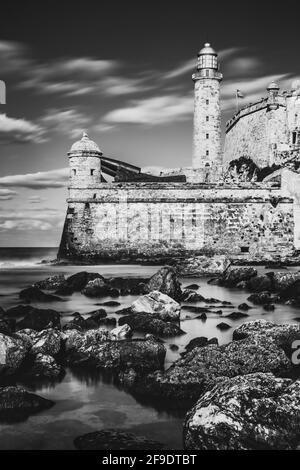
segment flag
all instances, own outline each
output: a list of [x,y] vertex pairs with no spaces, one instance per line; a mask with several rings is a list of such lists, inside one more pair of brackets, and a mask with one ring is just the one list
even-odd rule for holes
[[239,98],[244,98],[244,94],[238,89],[236,91],[236,96]]

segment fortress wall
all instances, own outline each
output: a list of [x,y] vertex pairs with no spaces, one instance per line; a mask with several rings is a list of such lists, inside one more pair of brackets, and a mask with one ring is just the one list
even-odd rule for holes
[[68,256],[118,260],[144,258],[167,257],[206,253],[224,253],[237,257],[249,257],[259,259],[270,259],[291,254],[293,247],[293,223],[292,200],[280,197],[279,192],[266,189],[202,189],[197,185],[186,185],[182,188],[167,187],[150,189],[136,184],[119,185],[113,184],[106,188],[98,188],[98,199],[91,199],[85,190],[85,199],[81,191],[69,200],[69,209],[64,237],[66,241],[64,252],[61,250],[60,256]]
[[272,165],[273,161],[274,143],[279,149],[282,145],[286,145],[288,141],[287,120],[285,107],[281,106],[277,109],[273,110],[268,110],[268,108],[264,107],[248,114],[245,111],[242,116],[232,126],[227,132],[225,140],[224,161],[227,162],[245,156],[249,157],[260,167]]

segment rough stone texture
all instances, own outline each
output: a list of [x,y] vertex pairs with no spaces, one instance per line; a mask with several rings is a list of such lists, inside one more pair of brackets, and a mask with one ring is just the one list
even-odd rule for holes
[[60,288],[65,285],[66,281],[65,276],[61,274],[62,275],[54,275],[47,278],[34,284],[33,287],[36,287],[40,289],[51,290],[56,290]]
[[282,197],[281,191],[262,184],[247,187],[235,186],[218,186],[187,183],[100,183],[93,189],[70,188],[68,212],[59,253],[59,257],[91,262],[118,260],[124,262],[131,262],[135,260],[146,260],[159,263],[161,260],[201,255],[224,254],[234,258],[266,260],[279,259],[292,253],[294,236],[293,207],[292,199]]
[[26,302],[30,303],[31,302],[56,302],[61,300],[61,298],[57,296],[51,294],[47,294],[42,291],[37,287],[32,287],[22,290],[19,294],[19,298]]
[[97,431],[80,436],[75,439],[74,442],[75,447],[80,450],[124,450],[128,451],[145,450],[159,450],[164,448],[163,444],[132,433],[124,430],[112,429]]
[[244,281],[247,281],[253,277],[257,276],[257,271],[255,268],[249,267],[229,267],[225,272],[219,279],[219,283],[227,287],[234,287],[238,285],[240,283]]
[[127,324],[125,323],[117,327],[110,331],[110,337],[114,340],[120,340],[128,338],[131,336],[132,336],[132,330],[130,326]]
[[178,280],[177,273],[174,267],[165,266],[152,276],[145,286],[145,292],[159,291],[160,292],[167,295],[175,300],[180,301],[182,295],[181,286]]
[[180,276],[191,276],[196,277],[206,275],[221,275],[229,267],[230,263],[229,259],[224,255],[208,257],[210,256],[196,256],[192,258],[184,259],[177,263],[176,266],[177,271]]
[[18,386],[9,386],[7,387],[0,387],[0,418],[18,418],[22,416],[26,417],[39,411],[47,409],[53,406],[54,402],[46,399],[34,394],[30,393],[23,388]]
[[300,280],[300,272],[294,272],[296,273],[288,272],[275,272],[271,274],[269,274],[272,280],[273,287],[276,292],[280,292],[283,291],[293,285],[296,281]]
[[54,356],[59,353],[61,346],[61,334],[59,331],[52,329],[48,329],[37,333],[33,338],[33,343],[31,349],[31,354],[38,354],[49,355]]
[[273,340],[276,343],[278,347],[283,347],[287,353],[291,348],[292,342],[300,338],[300,325],[296,324],[292,324],[280,325],[264,320],[260,319],[258,320],[251,321],[243,324],[234,330],[233,335],[233,340],[239,340],[251,337],[252,336],[257,336],[261,338],[266,337]]
[[16,371],[20,367],[26,356],[29,348],[27,344],[19,338],[13,338],[0,333],[0,373],[12,373]]
[[39,331],[52,327],[61,328],[60,319],[60,315],[57,311],[49,309],[42,309],[32,308],[25,316],[17,325],[17,329],[21,330],[22,329],[31,329]]
[[35,358],[32,366],[28,372],[27,375],[31,377],[35,377],[54,378],[59,376],[62,372],[62,368],[55,360],[51,355],[37,354]]
[[157,291],[153,291],[146,295],[139,297],[136,301],[132,303],[131,308],[132,312],[135,313],[143,312],[153,314],[162,320],[167,321],[178,321],[180,317],[180,305],[174,300],[170,297]]
[[176,323],[172,322],[167,322],[160,319],[151,314],[140,312],[136,314],[127,315],[119,319],[119,325],[128,324],[134,331],[141,332],[149,333],[163,337],[174,337],[179,335],[186,334],[179,327]]
[[194,407],[187,415],[184,426],[184,446],[186,450],[295,450],[300,443],[300,410],[299,406],[300,394],[300,380],[293,382],[288,379],[276,378],[271,374],[258,373],[222,380],[214,388],[203,395]]
[[68,287],[72,289],[74,291],[79,291],[83,290],[90,280],[91,281],[92,281],[96,279],[100,279],[104,282],[104,278],[98,273],[91,273],[83,271],[75,274],[69,277],[68,277],[66,282]]
[[86,285],[82,291],[82,295],[83,294],[89,297],[102,297],[108,295],[108,292],[109,288],[105,280],[101,278],[97,278],[89,281]]

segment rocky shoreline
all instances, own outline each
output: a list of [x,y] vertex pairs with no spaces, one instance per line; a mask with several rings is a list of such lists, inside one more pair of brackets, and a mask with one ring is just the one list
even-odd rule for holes
[[[260,276],[253,266],[238,267],[229,265],[225,259],[208,269],[212,277],[208,283],[249,291],[247,303],[241,304],[236,311],[230,303],[202,296],[196,283],[182,290],[177,273],[190,270],[187,262],[181,268],[165,266],[149,279],[141,278],[105,278],[98,273],[80,272],[67,278],[62,275],[51,276],[19,292],[20,304],[6,310],[0,309],[0,421],[17,421],[54,405],[51,401],[26,391],[26,380],[32,378],[60,380],[66,367],[86,368],[106,370],[113,374],[115,381],[135,396],[148,397],[159,400],[172,400],[176,407],[189,401],[193,406],[187,414],[183,432],[185,449],[296,449],[300,443],[300,380],[291,378],[299,375],[299,366],[292,360],[295,342],[300,341],[300,323],[280,325],[260,319],[245,323],[234,329],[232,342],[220,346],[216,338],[199,337],[191,341],[181,355],[169,368],[165,369],[166,349],[163,338],[185,335],[180,323],[182,312],[186,309],[199,316],[199,321],[205,321],[206,314],[212,312],[220,317],[219,329],[231,328],[226,319],[246,318],[248,310],[259,303],[265,310],[279,308],[281,304],[300,306],[300,272],[268,272]],[[54,310],[33,307],[34,302],[62,302],[75,291],[84,296],[99,300],[99,308],[83,316],[76,312],[68,323],[62,324],[60,312]],[[98,433],[90,438],[77,440],[77,446],[103,446],[107,436]],[[121,309],[118,299],[126,294],[139,296],[129,308]],[[191,260],[190,271],[205,269],[204,260]],[[108,316],[105,306],[114,307],[117,320]],[[198,301],[205,303],[203,307],[189,305]],[[101,303],[101,299],[108,296],[113,300]],[[114,429],[112,440],[120,432]],[[126,432],[123,444],[126,448]],[[245,420],[245,409],[249,418]],[[127,438],[134,442],[132,435]]]

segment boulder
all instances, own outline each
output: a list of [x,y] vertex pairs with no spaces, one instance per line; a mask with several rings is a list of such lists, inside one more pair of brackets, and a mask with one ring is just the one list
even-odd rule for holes
[[14,318],[10,318],[5,316],[1,316],[0,319],[0,333],[4,334],[5,335],[11,335],[14,333],[16,325],[16,321]]
[[115,277],[108,280],[110,287],[118,289],[121,295],[140,295],[145,293],[145,285],[149,280],[148,278],[132,277],[125,278],[121,277]]
[[20,338],[14,338],[0,333],[0,375],[5,373],[10,374],[15,372],[22,364],[29,350],[29,346]]
[[251,267],[229,267],[224,273],[222,277],[219,278],[219,283],[224,286],[229,287],[233,287],[237,286],[237,284],[244,281],[248,281],[253,277],[257,275],[257,271],[255,268]]
[[64,285],[63,285],[55,291],[55,295],[56,294],[60,296],[68,296],[72,295],[74,291],[73,291],[72,287],[71,287],[66,284]]
[[168,296],[158,291],[153,291],[146,295],[139,297],[131,306],[133,313],[139,313],[141,312],[153,314],[159,318],[164,321],[178,321],[180,317],[180,305],[174,300]]
[[31,350],[31,354],[39,355],[37,354],[55,356],[60,352],[61,346],[61,335],[60,331],[51,328],[51,329],[44,330],[37,332],[33,339]]
[[39,288],[35,287],[30,287],[23,290],[19,293],[19,298],[28,303],[32,302],[55,302],[63,300],[59,297],[51,294],[47,294],[40,290]]
[[44,309],[32,308],[26,315],[22,320],[17,323],[17,330],[24,329],[33,329],[37,331],[41,331],[50,328],[61,328],[60,319],[60,315],[57,311],[50,309]]
[[275,310],[275,306],[272,304],[265,304],[264,306],[263,304],[263,309],[266,311],[273,311]]
[[23,317],[29,313],[33,308],[32,306],[28,305],[19,305],[8,309],[6,312],[6,316],[11,317]]
[[32,414],[51,408],[54,404],[54,402],[29,392],[23,388],[18,386],[8,386],[6,387],[0,387],[0,419],[15,421],[13,420],[25,419]]
[[104,279],[105,278],[97,278],[89,281],[86,285],[82,291],[82,295],[83,294],[88,297],[103,297],[109,295],[109,287]]
[[99,322],[99,326],[116,327],[117,323],[117,322],[116,318],[110,317],[105,317],[107,318],[100,319]]
[[269,276],[265,275],[263,276],[256,276],[252,277],[248,280],[246,285],[247,289],[251,291],[252,292],[261,292],[268,291],[272,290],[272,282]]
[[246,311],[250,310],[253,307],[250,307],[247,303],[243,303],[239,305],[238,308],[239,310]]
[[140,313],[128,315],[123,317],[119,319],[119,325],[127,324],[131,327],[133,331],[139,332],[150,333],[162,337],[173,337],[185,334],[179,327],[175,322],[166,322],[158,318],[151,314],[147,313],[140,312]]
[[118,340],[125,339],[132,336],[132,330],[130,326],[127,324],[125,323],[117,327],[110,331],[110,336],[112,340]]
[[232,328],[231,327],[231,326],[223,322],[222,322],[218,324],[217,324],[216,328],[217,328],[221,331],[226,331]]
[[197,284],[192,284],[187,286],[184,288],[187,290],[197,290],[201,287]]
[[213,388],[202,396],[194,407],[188,412],[184,425],[184,450],[289,450],[296,449],[300,442],[300,380],[293,382],[289,379],[277,378],[272,374],[256,373],[222,380]]
[[120,302],[116,301],[107,301],[105,302],[96,304],[96,305],[103,306],[112,307],[116,307],[121,305]]
[[287,287],[280,292],[280,298],[285,301],[289,301],[290,304],[293,304],[299,306],[300,304],[300,280],[297,280],[292,284]]
[[181,289],[181,285],[179,281],[177,275],[177,271],[172,267],[166,266],[162,268],[156,273],[152,276],[145,286],[145,292],[150,293],[154,291],[158,291],[170,297],[175,300],[180,301],[182,293]]
[[61,375],[63,371],[62,367],[61,367],[51,355],[37,354],[32,365],[30,369],[25,376],[30,376],[31,378],[35,377],[36,378],[55,378]]
[[197,347],[203,347],[207,345],[208,343],[208,338],[204,337],[197,337],[193,339],[186,345],[185,350],[188,352]]
[[227,317],[224,318],[229,318],[233,320],[238,320],[242,318],[245,318],[249,316],[248,314],[237,311],[236,311],[234,312],[233,312],[225,316]]
[[94,451],[105,450],[124,450],[128,451],[145,450],[159,450],[164,448],[163,444],[132,433],[126,430],[111,429],[107,430],[103,430],[90,433],[77,437],[74,441],[75,448],[79,450],[90,450]]
[[268,273],[267,276],[268,276],[272,279],[273,287],[276,292],[280,292],[284,291],[293,285],[296,281],[300,281],[300,273],[299,271],[297,272],[276,272]]
[[105,279],[98,273],[91,273],[83,271],[75,274],[67,278],[66,282],[68,287],[72,289],[73,292],[79,292],[83,290],[86,286],[88,282],[96,279],[100,279],[105,282]]
[[256,305],[263,305],[269,303],[270,303],[274,300],[271,295],[270,292],[266,291],[267,292],[263,292],[252,294],[246,299],[250,302],[251,302]]
[[47,278],[41,281],[35,283],[33,286],[43,290],[56,290],[62,287],[66,284],[66,280],[64,275],[62,274],[58,274],[60,275],[54,275]]
[[182,293],[181,301],[188,302],[204,302],[205,300],[205,298],[200,294],[192,290],[186,289],[184,289],[184,291]]
[[197,277],[209,275],[222,275],[225,270],[230,266],[230,261],[227,257],[223,255],[215,256],[211,257],[202,255],[203,256],[197,256],[183,260],[180,260],[176,265],[177,272],[181,276],[188,276]]

